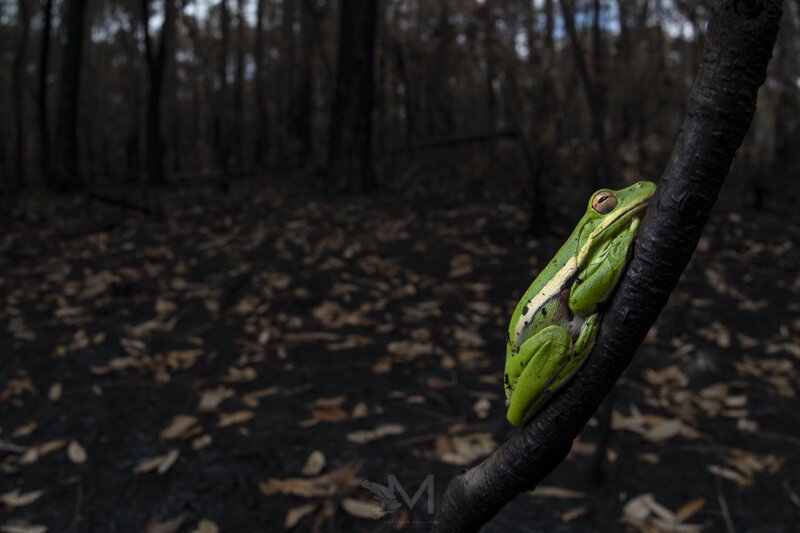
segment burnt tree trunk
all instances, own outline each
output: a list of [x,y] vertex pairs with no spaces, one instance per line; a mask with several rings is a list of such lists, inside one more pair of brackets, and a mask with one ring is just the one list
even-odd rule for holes
[[780,0],[745,1],[741,0],[715,0],[712,5],[703,58],[690,95],[684,122],[654,197],[641,225],[632,260],[606,312],[597,341],[588,361],[567,385],[528,423],[484,462],[452,480],[446,491],[432,528],[436,531],[476,531],[508,502],[522,491],[532,489],[566,457],[575,438],[611,390],[662,309],[693,253],[733,159],[752,121],[759,87],[763,84],[781,19]]
[[237,171],[241,171],[244,160],[243,144],[244,128],[243,110],[244,102],[244,92],[245,60],[244,43],[245,35],[244,28],[245,24],[244,5],[244,0],[237,0],[236,27],[236,50],[234,88],[234,123],[232,135],[233,145],[233,162]]
[[268,126],[269,122],[265,79],[264,50],[264,29],[263,20],[266,0],[257,0],[256,19],[254,41],[254,69],[256,100],[255,125],[255,163],[257,168],[263,167],[269,148],[269,133]]
[[13,100],[15,104],[16,145],[13,186],[18,189],[23,186],[25,179],[25,123],[23,119],[24,100],[24,65],[30,31],[30,19],[28,7],[28,0],[18,0],[18,16],[20,35],[13,63]]
[[296,137],[296,128],[293,120],[294,116],[293,110],[296,101],[294,75],[295,67],[295,45],[294,28],[296,4],[296,0],[283,0],[281,6],[281,37],[280,62],[281,74],[279,122],[280,132],[277,141],[279,158],[293,165],[296,154],[294,147],[294,141]]
[[229,36],[229,16],[227,0],[220,0],[220,13],[221,49],[219,54],[218,73],[219,85],[216,108],[214,118],[214,143],[218,160],[223,176],[227,176],[229,165],[229,151],[230,145],[228,137],[228,115],[226,111],[228,100],[228,90],[227,75]]
[[174,0],[164,0],[164,17],[158,51],[154,52],[149,29],[149,0],[141,0],[146,61],[148,66],[149,76],[149,85],[146,120],[146,142],[148,177],[148,183],[152,185],[164,185],[166,181],[164,171],[164,143],[161,133],[161,100],[165,66],[172,52],[175,23],[176,9]]
[[38,103],[39,137],[40,150],[39,155],[40,174],[46,185],[52,186],[52,173],[50,167],[50,143],[47,95],[47,80],[49,65],[49,56],[52,27],[52,16],[53,0],[45,0],[43,7],[43,27],[41,37],[37,99]]
[[82,182],[78,174],[78,112],[82,50],[86,0],[66,0],[66,16],[64,20],[66,35],[63,54],[61,84],[58,118],[56,133],[56,162],[54,170],[56,174],[56,187],[60,190],[73,190],[81,188]]
[[581,81],[589,110],[592,133],[595,146],[597,162],[596,168],[602,172],[602,176],[595,171],[595,189],[599,184],[601,177],[605,180],[614,178],[606,148],[605,125],[605,114],[598,89],[592,80],[575,25],[575,17],[571,0],[560,0],[566,33],[569,37],[576,69]]
[[371,157],[371,142],[373,95],[373,66],[376,0],[343,0],[340,7],[338,46],[338,68],[330,136],[327,179],[329,189],[333,192],[361,193],[370,190],[375,185]]
[[302,0],[300,10],[301,31],[300,76],[297,89],[297,99],[294,107],[297,138],[300,145],[299,158],[305,158],[312,152],[313,146],[312,128],[313,108],[313,94],[312,90],[313,76],[313,61],[314,57],[313,40],[319,33],[319,28],[315,22],[314,8],[310,0]]

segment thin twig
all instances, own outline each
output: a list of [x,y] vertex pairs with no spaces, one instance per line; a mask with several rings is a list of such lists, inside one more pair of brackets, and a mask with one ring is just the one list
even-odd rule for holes
[[727,533],[736,533],[736,532],[727,502],[722,491],[721,483],[722,483],[718,476],[716,479],[717,499],[725,522],[726,528]]

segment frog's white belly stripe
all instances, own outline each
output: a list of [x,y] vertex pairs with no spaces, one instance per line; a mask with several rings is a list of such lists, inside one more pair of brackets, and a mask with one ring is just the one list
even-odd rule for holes
[[524,329],[538,309],[554,296],[562,291],[564,287],[569,280],[575,273],[577,269],[577,260],[573,255],[564,265],[550,280],[530,301],[526,303],[527,311],[520,316],[515,329],[515,347],[521,344],[520,340]]

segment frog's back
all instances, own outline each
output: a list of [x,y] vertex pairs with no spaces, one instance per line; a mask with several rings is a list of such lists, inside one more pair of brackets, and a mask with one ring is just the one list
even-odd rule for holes
[[516,349],[528,338],[549,325],[559,322],[563,317],[560,308],[564,306],[558,300],[564,289],[569,287],[574,279],[577,271],[576,259],[578,236],[574,232],[546,266],[533,281],[518,304],[509,326],[509,349]]

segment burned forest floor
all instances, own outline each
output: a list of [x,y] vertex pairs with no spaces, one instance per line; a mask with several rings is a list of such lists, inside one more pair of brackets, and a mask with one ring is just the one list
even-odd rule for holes
[[[212,187],[172,188],[157,197],[158,214],[79,197],[29,194],[5,203],[0,225],[0,532],[133,532],[382,531],[426,528],[450,478],[490,453],[514,431],[504,420],[502,376],[507,322],[521,294],[564,237],[533,237],[523,202],[487,200],[463,202],[406,201],[386,192],[354,198],[333,198],[244,180],[225,194]],[[800,519],[800,212],[791,208],[764,211],[719,205],[691,262],[663,312],[605,406],[611,428],[598,414],[582,432],[565,462],[531,494],[522,494],[485,527],[485,531],[795,531]],[[380,500],[380,486],[392,485],[396,498]]]

